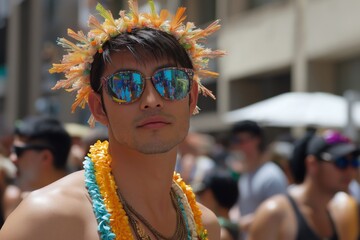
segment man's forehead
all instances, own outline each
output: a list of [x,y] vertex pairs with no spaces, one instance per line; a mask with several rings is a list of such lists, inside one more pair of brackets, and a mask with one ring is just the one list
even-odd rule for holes
[[255,137],[255,135],[254,134],[250,132],[244,131],[245,132],[240,132],[236,133],[236,136],[239,137]]
[[178,65],[175,61],[165,57],[157,58],[148,54],[143,56],[135,56],[129,51],[125,51],[123,52],[117,52],[113,53],[110,57],[111,57],[110,62],[106,63],[105,70],[103,75],[106,76],[120,70],[136,70],[141,71],[145,69],[149,69],[153,72],[159,68],[168,67],[174,67]]

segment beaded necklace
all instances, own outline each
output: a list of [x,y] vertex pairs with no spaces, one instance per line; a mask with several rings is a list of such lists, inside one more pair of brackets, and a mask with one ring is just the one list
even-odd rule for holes
[[[125,211],[117,193],[117,188],[114,177],[111,173],[111,157],[108,153],[108,141],[98,141],[90,148],[90,152],[84,161],[85,177],[85,184],[92,202],[93,210],[98,223],[98,231],[102,240],[112,240],[117,239],[130,240],[134,239],[129,222],[129,219]],[[178,173],[174,173],[172,187],[177,199],[178,204],[184,219],[187,231],[187,239],[207,240],[207,230],[203,227],[201,217],[201,212],[196,202],[195,197],[190,186],[186,185]]]

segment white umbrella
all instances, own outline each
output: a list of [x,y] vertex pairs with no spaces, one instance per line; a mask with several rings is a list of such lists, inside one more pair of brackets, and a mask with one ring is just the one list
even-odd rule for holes
[[[303,92],[288,92],[259,102],[237,110],[226,113],[224,117],[225,122],[232,123],[244,120],[254,120],[264,125],[271,126],[293,127],[298,126],[309,126],[309,125],[325,127],[344,127],[348,122],[347,117],[348,119],[347,109],[348,107],[346,99],[343,97],[328,93],[317,92],[313,93]],[[360,104],[354,103],[352,115],[356,126],[360,126]]]

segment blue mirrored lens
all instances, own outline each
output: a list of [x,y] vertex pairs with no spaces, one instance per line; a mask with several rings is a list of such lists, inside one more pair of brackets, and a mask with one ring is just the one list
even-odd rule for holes
[[347,168],[348,164],[350,164],[349,160],[348,160],[345,158],[337,158],[334,163],[335,163],[336,167],[341,168],[339,169],[343,169]]
[[360,159],[358,158],[356,158],[351,161],[353,167],[355,168],[359,168],[360,166]]
[[130,103],[138,99],[141,95],[144,88],[144,83],[141,74],[136,72],[120,72],[115,74],[108,80],[107,84],[108,92],[112,98],[115,102],[124,103]]
[[190,80],[188,74],[184,70],[176,69],[164,69],[157,72],[154,76],[152,80],[155,88],[160,95],[166,99],[171,100],[180,100],[186,97],[190,90]]
[[342,158],[337,158],[334,162],[335,166],[341,169],[345,169],[349,166],[353,167],[354,168],[359,168],[360,164],[360,160],[357,158],[353,158],[349,159],[345,157],[340,157]]

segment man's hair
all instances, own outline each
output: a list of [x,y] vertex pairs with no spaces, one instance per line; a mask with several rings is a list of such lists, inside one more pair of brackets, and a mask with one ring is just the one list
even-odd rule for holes
[[178,40],[174,36],[162,31],[149,28],[144,28],[140,29],[132,29],[131,32],[123,33],[109,40],[102,46],[103,52],[95,54],[90,73],[90,83],[92,88],[95,92],[100,93],[102,88],[100,78],[104,71],[105,64],[111,62],[111,54],[125,50],[131,52],[136,60],[141,64],[145,64],[148,59],[143,57],[151,57],[155,60],[168,59],[173,61],[182,67],[193,69],[193,65],[191,60],[185,49],[180,44]]
[[34,142],[48,146],[53,155],[54,159],[54,167],[58,169],[65,169],[67,164],[68,155],[71,147],[72,141],[70,136],[63,126],[57,119],[49,117],[42,117],[34,116],[25,119],[16,124],[14,133],[18,136],[26,139],[26,142]]
[[259,139],[260,140],[259,149],[260,151],[264,151],[265,149],[265,142],[263,129],[257,124],[257,122],[249,120],[245,120],[239,122],[234,125],[231,131],[232,138],[235,138],[237,134],[243,133],[247,133]]
[[305,158],[306,160],[308,144],[313,137],[315,133],[315,131],[308,131],[302,138],[295,142],[293,151],[289,164],[292,175],[295,183],[299,184],[303,183],[304,179],[305,179],[306,171]]
[[224,170],[219,170],[217,169],[212,171],[206,175],[203,181],[204,186],[204,190],[209,189],[211,190],[213,194],[215,199],[219,205],[229,210],[236,202],[238,198],[239,192],[237,182],[231,175],[228,171]]

